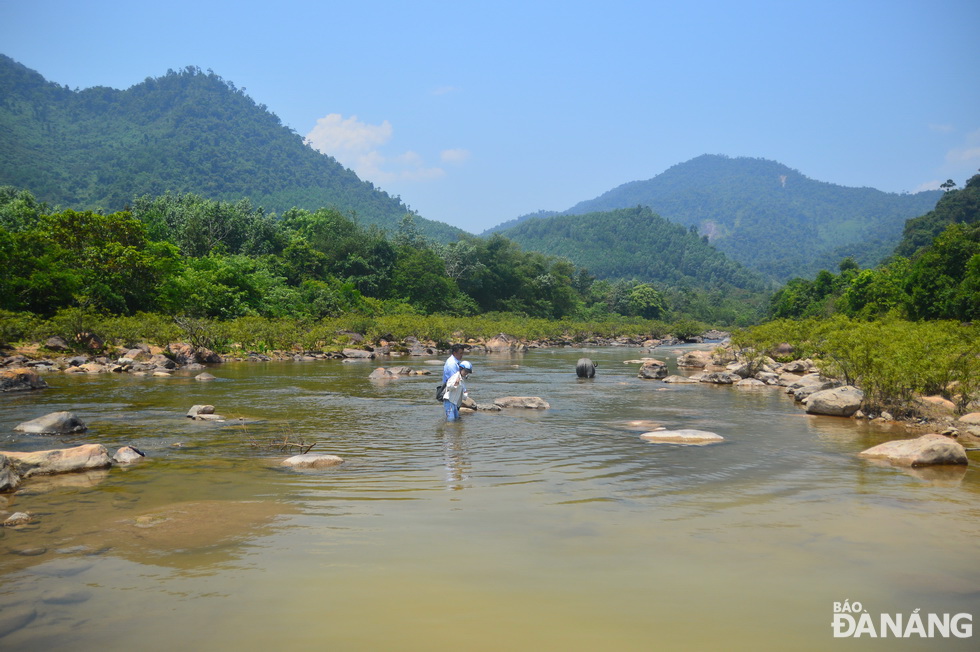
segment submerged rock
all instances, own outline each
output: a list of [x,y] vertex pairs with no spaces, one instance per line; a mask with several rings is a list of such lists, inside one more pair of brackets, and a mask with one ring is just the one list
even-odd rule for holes
[[503,408],[549,409],[551,405],[541,398],[537,397],[523,397],[511,396],[494,399],[494,405]]
[[105,447],[99,444],[87,444],[72,448],[30,452],[6,452],[0,453],[9,459],[16,473],[24,478],[40,475],[47,475],[65,473],[110,467],[112,462]]
[[693,429],[681,429],[679,430],[663,430],[650,432],[640,435],[641,439],[654,443],[667,443],[691,445],[705,445],[723,442],[724,438],[716,433]]
[[87,431],[87,426],[71,412],[65,411],[59,411],[17,425],[13,430],[30,434],[52,435],[80,433]]
[[140,461],[145,457],[145,454],[131,446],[124,446],[117,450],[113,457],[113,461],[122,464],[128,464]]
[[341,457],[334,455],[319,453],[306,453],[286,458],[281,465],[297,468],[324,468],[336,466],[341,464],[345,461]]
[[874,459],[882,459],[901,466],[914,467],[932,465],[966,465],[968,461],[965,450],[958,442],[939,434],[927,434],[915,439],[907,440],[897,440],[884,443],[861,452],[858,456]]

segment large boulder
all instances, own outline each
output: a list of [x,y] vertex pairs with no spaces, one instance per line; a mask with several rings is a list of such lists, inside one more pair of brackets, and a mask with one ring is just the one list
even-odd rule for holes
[[638,373],[638,378],[645,379],[661,379],[666,378],[669,374],[666,363],[662,361],[654,359],[648,359],[640,366]]
[[969,425],[980,425],[980,412],[973,412],[961,416],[958,420],[962,423]]
[[10,461],[15,471],[23,478],[39,475],[47,475],[73,472],[110,467],[112,463],[106,448],[99,444],[87,444],[72,448],[30,452],[2,452]]
[[486,342],[485,347],[488,353],[501,352],[509,352],[511,351],[522,352],[527,350],[527,346],[523,344],[516,338],[510,335],[504,333],[500,333]]
[[350,359],[371,359],[375,358],[374,352],[360,349],[346,348],[342,351],[344,358]]
[[859,409],[864,398],[863,392],[858,388],[851,386],[844,386],[815,392],[808,397],[806,404],[806,410],[807,414],[813,414],[850,417]]
[[73,434],[87,431],[87,427],[81,420],[72,413],[67,411],[59,411],[19,424],[13,428],[16,431],[30,434],[49,435]]
[[550,409],[550,404],[538,397],[523,397],[512,396],[494,399],[494,405],[504,408]]
[[742,377],[735,373],[727,371],[722,372],[716,372],[704,373],[698,377],[699,382],[715,384],[733,384],[742,380]]
[[958,465],[969,464],[964,447],[950,438],[937,434],[927,434],[915,439],[890,441],[871,448],[858,454],[862,457],[873,459],[881,459],[897,465],[912,467],[931,465]]
[[4,393],[14,391],[22,391],[48,388],[47,383],[39,377],[37,373],[27,368],[17,368],[0,371],[0,393]]
[[0,454],[0,492],[10,491],[16,489],[20,482],[20,478],[9,459],[6,455]]
[[685,368],[704,368],[712,363],[712,355],[710,351],[700,350],[690,351],[681,355],[677,359],[677,366]]

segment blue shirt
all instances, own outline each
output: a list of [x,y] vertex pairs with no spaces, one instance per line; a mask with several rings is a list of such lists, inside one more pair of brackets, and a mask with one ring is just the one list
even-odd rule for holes
[[442,383],[445,384],[449,379],[452,376],[460,370],[460,360],[457,359],[455,355],[450,355],[444,365]]

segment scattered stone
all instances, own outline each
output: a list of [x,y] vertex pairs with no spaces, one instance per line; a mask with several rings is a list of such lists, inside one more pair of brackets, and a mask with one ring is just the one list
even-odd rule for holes
[[336,466],[341,464],[345,461],[341,457],[334,455],[319,453],[306,453],[286,458],[281,465],[297,468],[324,468]]
[[858,388],[851,386],[843,386],[816,392],[810,395],[806,404],[806,413],[813,414],[850,417],[859,410],[865,394]]
[[49,435],[71,434],[85,432],[88,427],[70,411],[59,411],[17,425],[13,430],[30,434]]
[[663,383],[690,384],[698,384],[699,380],[692,377],[689,377],[677,375],[670,375],[663,379]]
[[38,375],[35,371],[27,368],[16,368],[7,370],[0,371],[0,393],[16,391],[24,391],[38,389],[43,389],[48,387],[47,383],[42,379]]
[[667,443],[691,445],[706,445],[723,442],[724,438],[717,434],[712,432],[693,429],[682,429],[678,430],[661,430],[645,433],[639,436],[646,441],[657,443]]
[[732,372],[725,371],[723,372],[715,372],[705,373],[699,376],[699,382],[703,383],[720,384],[733,384],[742,380],[742,377]]
[[345,358],[352,359],[371,359],[375,358],[374,352],[365,350],[349,348],[345,348],[342,353]]
[[700,350],[686,352],[677,358],[677,366],[685,368],[704,368],[712,363],[712,355],[710,351]]
[[538,397],[523,397],[512,396],[494,399],[494,405],[503,408],[550,409],[550,404]]
[[32,522],[32,517],[29,513],[23,512],[16,512],[4,520],[2,524],[5,527],[14,527],[28,524]]
[[44,347],[52,351],[61,352],[67,352],[71,350],[71,347],[65,339],[59,336],[54,336],[47,339],[44,344]]
[[973,412],[961,416],[958,420],[959,422],[971,425],[980,425],[980,412]]
[[117,450],[112,459],[117,463],[124,464],[129,464],[140,461],[145,457],[144,453],[132,446],[124,446]]
[[213,405],[195,405],[191,407],[186,415],[188,418],[195,419],[202,415],[209,415],[214,414],[215,409]]
[[487,341],[485,345],[486,350],[491,353],[500,352],[526,352],[527,346],[519,341],[516,337],[504,333],[500,333]]
[[767,387],[766,383],[761,380],[754,378],[744,378],[734,383],[735,386],[741,388],[754,388]]
[[662,361],[654,359],[650,359],[643,363],[639,369],[638,374],[638,378],[645,379],[662,379],[668,376],[667,364]]
[[20,477],[14,468],[10,460],[4,455],[0,453],[0,492],[10,491],[16,489],[20,483]]
[[24,478],[40,475],[48,475],[73,472],[110,467],[112,462],[105,447],[99,444],[87,444],[71,448],[29,452],[2,452],[10,461],[16,473]]
[[871,448],[859,453],[861,457],[886,460],[897,465],[913,467],[930,465],[961,464],[968,464],[966,453],[962,445],[951,439],[938,434],[927,434],[915,439],[890,441]]
[[216,377],[209,373],[205,372],[195,376],[195,380],[203,382],[212,381],[216,379]]

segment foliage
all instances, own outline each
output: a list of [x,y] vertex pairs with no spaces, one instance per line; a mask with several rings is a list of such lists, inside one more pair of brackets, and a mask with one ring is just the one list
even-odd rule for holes
[[732,340],[736,346],[772,354],[778,345],[785,342],[794,346],[797,356],[817,359],[823,372],[859,387],[866,393],[865,404],[872,411],[886,409],[898,414],[912,414],[915,410],[914,398],[918,395],[942,395],[954,401],[961,411],[980,393],[980,327],[951,321],[912,322],[893,318],[870,321],[856,320],[839,315],[829,319],[777,320],[734,333]]

